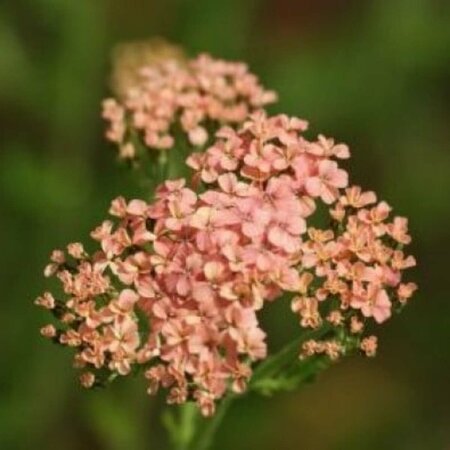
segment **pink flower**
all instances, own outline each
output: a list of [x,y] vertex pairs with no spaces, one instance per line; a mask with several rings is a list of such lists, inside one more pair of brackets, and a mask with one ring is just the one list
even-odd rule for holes
[[224,226],[237,224],[239,220],[238,216],[231,209],[222,209],[222,210],[207,206],[202,206],[191,216],[189,225],[199,231],[196,232],[196,242],[198,247],[202,252],[213,246],[217,236],[220,234],[220,231]]
[[261,199],[255,196],[250,197],[239,200],[236,206],[237,212],[240,222],[241,230],[243,235],[255,242],[260,242],[264,236],[264,234],[271,219],[271,210],[262,203]]
[[393,223],[387,225],[387,233],[394,239],[398,242],[405,245],[409,244],[411,242],[411,238],[408,234],[408,219],[401,217],[395,217]]
[[116,319],[113,324],[107,327],[105,333],[105,342],[108,350],[113,353],[121,351],[127,354],[133,353],[139,345],[140,340],[139,337],[137,323],[130,318],[125,316],[124,317]]
[[268,241],[273,245],[284,250],[286,253],[295,253],[299,251],[300,247],[300,241],[299,236],[306,231],[306,225],[304,220],[300,216],[296,216],[287,211],[281,210],[272,220],[268,230]]
[[292,307],[293,312],[298,313],[300,317],[300,322],[302,327],[306,327],[317,328],[321,324],[321,320],[320,315],[318,309],[318,301],[316,298],[302,297],[295,297],[292,302],[291,309]]
[[196,253],[188,255],[178,255],[173,261],[170,266],[170,271],[171,273],[167,278],[166,284],[170,292],[176,292],[180,297],[185,297],[191,293],[196,279],[202,271],[203,264],[203,260],[200,254]]
[[94,385],[95,381],[95,375],[91,372],[84,372],[80,377],[80,384],[85,388],[90,388]]
[[55,308],[55,300],[53,296],[50,292],[46,292],[41,296],[36,299],[34,303],[38,306],[40,306],[46,309],[50,310]]
[[376,197],[375,193],[371,191],[367,192],[363,192],[359,186],[353,186],[346,189],[345,192],[345,196],[343,196],[339,199],[340,203],[344,206],[350,206],[354,208],[362,208],[367,206],[376,202]]
[[392,304],[385,290],[381,289],[374,285],[370,285],[367,291],[358,286],[354,286],[354,296],[350,306],[361,309],[362,314],[366,317],[373,317],[377,323],[381,323],[388,319],[391,315]]
[[205,281],[198,281],[193,288],[193,298],[200,303],[210,303],[217,295],[220,286],[227,276],[225,263],[213,260],[208,262],[204,265],[203,270]]
[[238,329],[234,328],[230,329],[230,336],[237,344],[237,351],[240,353],[246,354],[254,360],[260,359],[266,357],[267,349],[264,340],[266,335],[261,329],[254,327],[256,328],[240,328]]
[[203,146],[206,142],[208,138],[208,136],[207,132],[204,127],[197,126],[189,131],[188,134],[189,141],[194,145],[197,146]]
[[346,187],[348,183],[348,174],[343,170],[338,168],[338,166],[336,162],[328,160],[323,160],[318,163],[318,171],[317,175],[311,177],[306,180],[305,186],[307,193],[313,197],[320,197],[325,203],[330,204],[334,202],[338,197],[339,193],[338,189]]
[[377,349],[377,342],[378,340],[376,336],[370,336],[368,337],[363,339],[360,346],[361,350],[367,355],[365,356],[371,357],[375,356]]
[[42,336],[47,338],[51,338],[55,337],[57,333],[56,329],[53,325],[49,324],[41,328],[40,332]]
[[392,209],[386,202],[383,201],[371,209],[363,209],[358,212],[358,218],[363,222],[368,224],[377,225],[373,228],[377,235],[380,236],[385,233],[386,227],[383,223],[387,218]]
[[405,304],[417,289],[417,285],[414,283],[408,283],[406,284],[400,284],[398,287],[397,294],[400,302]]
[[317,155],[329,158],[334,156],[341,159],[346,159],[350,157],[350,152],[348,146],[344,144],[335,144],[333,139],[328,139],[322,135],[319,134],[318,141],[309,145],[307,149],[308,152]]
[[117,300],[111,302],[109,307],[114,314],[126,314],[134,310],[135,305],[139,299],[139,297],[133,290],[129,289],[124,289],[120,294]]

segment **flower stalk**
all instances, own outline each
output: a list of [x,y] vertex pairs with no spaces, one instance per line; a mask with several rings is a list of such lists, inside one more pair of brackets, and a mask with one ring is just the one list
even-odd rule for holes
[[[333,330],[327,323],[318,330],[304,332],[300,337],[295,339],[263,362],[255,369],[247,390],[243,395],[230,393],[218,404],[214,416],[207,418],[202,418],[194,404],[189,402],[179,407],[180,413],[178,426],[168,425],[166,418],[165,425],[170,434],[174,450],[211,450],[215,436],[230,408],[234,403],[252,392],[264,395],[270,395],[277,391],[284,390],[291,390],[300,387],[316,376],[333,362],[327,356],[317,355],[302,361],[298,359],[299,347],[309,339],[322,339]],[[292,378],[283,377],[283,373],[287,374],[286,370],[294,366],[295,370]]]

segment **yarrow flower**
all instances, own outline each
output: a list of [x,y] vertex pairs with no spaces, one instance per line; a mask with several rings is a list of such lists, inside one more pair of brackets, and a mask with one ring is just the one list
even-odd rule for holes
[[[166,181],[157,188],[154,201],[133,200],[129,202],[120,197],[113,201],[110,210],[114,220],[107,220],[91,233],[101,249],[89,256],[81,244],[69,244],[67,253],[55,251],[45,272],[47,276],[56,275],[62,283],[65,299],[56,299],[48,292],[35,302],[52,312],[59,321],[58,329],[51,324],[42,330],[43,335],[75,349],[75,365],[83,370],[80,380],[84,387],[96,386],[116,377],[143,369],[151,395],[161,388],[168,389],[167,401],[172,404],[195,400],[204,415],[213,415],[217,401],[229,391],[243,392],[251,378],[254,363],[267,357],[266,333],[258,320],[258,311],[285,293],[291,293],[293,312],[298,316],[300,327],[316,329],[327,323],[331,330],[327,338],[307,340],[298,350],[301,359],[324,355],[332,361],[358,348],[369,357],[376,353],[377,337],[364,335],[369,319],[381,324],[405,304],[417,287],[412,283],[402,283],[402,271],[414,265],[414,257],[404,255],[403,246],[410,242],[405,218],[390,219],[391,208],[384,202],[376,203],[376,195],[348,185],[348,175],[338,162],[349,157],[348,147],[321,136],[313,142],[305,138],[308,122],[284,115],[269,117],[261,111],[247,117],[238,128],[222,127],[216,134],[216,140],[202,153],[192,153],[186,162],[195,171],[189,186],[184,179]],[[330,209],[330,228],[320,229],[307,225],[319,202]],[[213,63],[203,56],[192,65],[215,79],[227,67],[235,74],[236,67]]]
[[119,156],[124,159],[137,159],[143,150],[167,150],[179,145],[185,145],[185,141],[196,147],[203,147],[218,128],[224,124],[239,124],[251,113],[276,100],[275,92],[264,89],[260,84],[257,77],[249,71],[246,64],[215,59],[205,53],[191,60],[185,60],[179,57],[171,57],[173,50],[164,58],[157,58],[152,64],[139,68],[139,78],[133,86],[126,82],[126,89],[121,88],[121,95],[120,99],[110,98],[103,101],[103,117],[108,121],[109,125],[106,135],[109,140],[117,144],[119,148]]

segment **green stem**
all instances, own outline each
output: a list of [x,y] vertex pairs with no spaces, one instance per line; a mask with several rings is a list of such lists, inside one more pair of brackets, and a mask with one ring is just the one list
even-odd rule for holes
[[204,419],[207,423],[204,423],[198,436],[193,442],[193,444],[190,448],[190,450],[209,450],[212,446],[214,437],[225,416],[234,400],[237,396],[233,394],[229,394],[228,396],[224,398],[218,406],[214,416],[208,419]]
[[179,411],[178,418],[172,410],[166,410],[162,417],[163,424],[168,432],[171,443],[174,450],[189,450],[192,441],[194,437],[197,425],[199,413],[196,404],[193,402],[188,402],[179,406],[176,411]]
[[257,390],[258,385],[265,380],[273,377],[280,373],[285,367],[290,365],[297,360],[300,352],[301,345],[305,342],[311,339],[321,339],[333,329],[329,324],[325,324],[320,328],[316,330],[307,331],[297,338],[288,344],[277,353],[268,358],[255,369],[249,385],[250,390],[255,389]]
[[[283,389],[294,389],[303,384],[330,365],[329,358],[321,354],[303,361],[299,361],[298,357],[301,345],[309,339],[319,339],[323,338],[332,331],[332,327],[326,323],[319,329],[306,332],[288,344],[277,353],[268,358],[256,368],[248,386],[248,392],[270,393],[279,390],[278,381],[283,378]],[[179,421],[169,414],[165,417],[165,424],[169,432],[175,450],[207,450],[211,449],[214,437],[233,401],[240,396],[234,394],[230,394],[219,403],[214,417],[206,419],[200,418],[196,405],[192,402],[188,402],[180,407]]]
[[180,427],[179,434],[180,444],[179,442],[178,450],[186,450],[190,448],[190,444],[194,436],[195,432],[196,424],[198,417],[198,413],[196,404],[192,402],[188,402],[181,407]]

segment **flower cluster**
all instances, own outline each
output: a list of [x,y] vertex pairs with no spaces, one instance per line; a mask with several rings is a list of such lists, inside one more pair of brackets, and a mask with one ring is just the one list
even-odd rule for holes
[[169,58],[160,60],[139,69],[140,81],[133,87],[129,88],[119,101],[113,98],[106,99],[103,104],[103,116],[109,123],[107,138],[118,144],[120,157],[132,159],[138,156],[139,149],[143,146],[152,149],[164,150],[173,148],[181,137],[180,133],[185,134],[191,145],[201,147],[206,144],[211,133],[224,124],[238,124],[245,120],[248,114],[276,100],[275,92],[264,90],[255,75],[249,72],[246,64],[213,59],[209,55],[203,54],[192,60],[185,61]]
[[[377,323],[382,323],[391,317],[393,311],[401,308],[413,294],[417,287],[414,283],[402,283],[402,271],[415,265],[414,257],[404,255],[402,248],[411,241],[407,228],[407,218],[396,217],[389,223],[391,207],[385,202],[376,203],[376,195],[372,192],[362,192],[359,187],[354,186],[346,190],[330,211],[332,218],[331,228],[324,230],[309,227],[308,238],[302,245],[301,271],[303,283],[301,295],[295,297],[292,302],[292,308],[299,316],[302,327],[317,328],[326,320],[337,328],[346,331],[348,343],[359,347],[369,356],[374,356],[376,348],[376,337],[361,338],[365,322],[371,318]],[[305,355],[324,352],[330,355],[326,342],[307,341],[303,348]],[[333,356],[345,353],[345,347],[341,347]]]
[[[108,380],[118,374],[127,375],[137,364],[146,368],[145,374],[150,382],[149,393],[155,392],[160,385],[170,389],[168,401],[178,403],[185,401],[188,396],[196,399],[205,415],[213,413],[214,399],[221,397],[230,383],[235,391],[241,392],[250,373],[249,362],[266,356],[265,333],[259,328],[254,309],[239,302],[233,302],[219,294],[223,281],[232,275],[225,273],[225,258],[211,253],[212,248],[196,244],[197,196],[180,182],[168,182],[160,188],[156,202],[151,205],[135,200],[127,204],[121,197],[112,203],[111,213],[121,219],[114,229],[112,222],[106,221],[92,233],[93,238],[100,242],[102,250],[91,257],[85,253],[80,244],[70,244],[67,255],[59,251],[53,252],[51,264],[46,268],[46,275],[57,274],[63,285],[66,301],[56,301],[50,292],[37,299],[37,304],[53,311],[60,320],[62,326],[58,331],[51,324],[42,329],[42,334],[64,345],[76,348],[75,366],[86,369],[80,380],[87,388],[102,381],[106,370]],[[185,223],[173,219],[170,212],[176,210],[185,215]],[[147,224],[153,221],[153,232],[147,230]]]
[[[252,239],[260,253],[271,254],[272,270],[276,270],[274,252],[278,257],[284,252],[293,254],[285,267],[297,266],[300,277],[293,277],[291,286],[299,293],[292,299],[292,310],[299,315],[301,327],[318,328],[325,320],[334,326],[341,336],[352,337],[341,342],[334,339],[321,342],[309,341],[304,344],[304,354],[325,353],[333,359],[357,346],[370,356],[375,354],[376,340],[362,337],[365,320],[370,317],[380,324],[391,316],[393,307],[399,309],[412,295],[417,287],[414,283],[401,283],[402,271],[415,265],[414,256],[405,257],[402,248],[411,241],[407,228],[407,218],[396,217],[388,224],[391,207],[384,201],[370,208],[366,208],[376,203],[376,195],[372,192],[362,192],[358,185],[347,188],[348,176],[333,159],[344,159],[350,156],[347,146],[321,136],[314,142],[308,141],[297,132],[306,131],[307,122],[281,115],[268,118],[262,113],[256,113],[238,132],[226,127],[217,133],[218,141],[205,152],[192,154],[187,162],[196,172],[196,178],[208,185],[217,184],[226,193],[233,193],[234,199],[227,204],[249,223],[246,236]],[[330,206],[331,228],[324,230],[309,227],[305,236],[301,236],[306,229],[305,220],[315,211],[317,199]],[[215,206],[220,205],[227,196],[208,193],[204,196]],[[239,173],[240,181],[228,171]],[[267,273],[269,280],[274,275]]]
[[[114,199],[109,210],[114,219],[103,222],[91,235],[101,248],[90,256],[80,243],[70,244],[66,252],[54,251],[44,274],[57,276],[64,288],[60,299],[47,292],[36,300],[36,304],[52,311],[60,324],[43,326],[41,334],[75,350],[75,366],[82,369],[81,382],[86,387],[102,384],[117,376],[142,370],[149,382],[148,393],[155,393],[160,387],[167,389],[169,404],[195,400],[204,415],[213,415],[216,402],[229,391],[243,392],[252,374],[253,364],[267,357],[266,334],[258,321],[258,312],[268,303],[290,292],[292,309],[303,328],[331,330],[320,340],[308,339],[299,350],[300,359],[324,355],[332,361],[357,348],[368,356],[376,354],[377,337],[365,334],[367,321],[384,322],[410,298],[417,285],[402,282],[402,271],[416,264],[413,257],[404,255],[402,248],[410,242],[405,217],[390,218],[391,208],[384,202],[377,203],[375,194],[349,184],[347,172],[338,163],[351,155],[347,146],[322,136],[310,141],[304,135],[309,123],[298,118],[281,115],[269,117],[262,110],[246,115],[274,97],[262,89],[244,65],[213,60],[203,55],[184,66],[171,61],[144,70],[142,85],[129,91],[122,105],[110,99],[105,105],[105,114],[111,121],[109,138],[127,147],[130,157],[133,153],[130,130],[138,130],[148,148],[168,148],[175,145],[171,132],[177,116],[193,147],[205,144],[208,139],[205,121],[236,122],[236,127],[222,126],[204,152],[191,153],[186,162],[194,172],[189,185],[184,179],[165,181],[156,189],[154,201]],[[330,227],[323,229],[311,226],[311,217],[320,204],[329,210]]]
[[[60,304],[58,312],[68,329],[57,334],[58,342],[79,348],[76,358],[77,363],[98,369],[106,367],[114,373],[127,374],[134,363],[148,365],[147,375],[152,392],[161,384],[170,388],[169,402],[182,402],[189,396],[196,399],[205,414],[213,411],[214,401],[222,396],[230,383],[234,390],[242,390],[251,373],[250,362],[266,356],[265,334],[259,327],[256,313],[266,301],[277,297],[284,291],[296,292],[301,284],[297,268],[300,258],[301,235],[306,231],[306,218],[314,211],[316,198],[323,197],[329,200],[347,183],[347,175],[331,158],[336,155],[348,157],[348,150],[322,138],[316,143],[307,142],[299,133],[307,127],[305,122],[283,116],[268,118],[261,112],[248,120],[238,132],[226,127],[219,132],[217,142],[203,154],[192,154],[188,163],[198,169],[198,175],[210,188],[198,195],[181,181],[166,182],[156,190],[156,202],[149,204],[136,199],[127,204],[122,198],[113,202],[110,212],[121,220],[117,228],[108,220],[91,234],[100,243],[102,251],[90,258],[79,245],[72,244],[68,249],[72,262],[68,264],[64,255],[57,251],[45,273],[57,273],[70,300]],[[146,322],[146,335],[140,333],[142,319]]]

